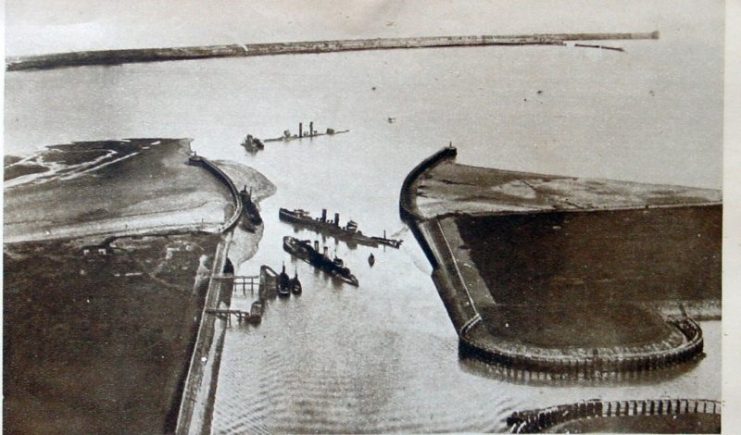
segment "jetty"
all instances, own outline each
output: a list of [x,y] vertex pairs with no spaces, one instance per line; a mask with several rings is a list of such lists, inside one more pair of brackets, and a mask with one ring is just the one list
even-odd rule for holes
[[213,314],[221,317],[226,319],[228,325],[231,325],[231,315],[235,316],[240,324],[244,321],[246,323],[255,323],[259,322],[259,316],[255,316],[248,311],[227,309],[219,309],[209,308],[204,311],[208,314]]
[[242,196],[232,180],[227,174],[215,164],[208,159],[193,152],[189,157],[188,164],[196,166],[202,166],[224,183],[229,190],[235,204],[235,209],[231,217],[228,218],[219,228],[219,232],[223,233],[233,228],[242,216],[244,204],[243,203]]
[[[537,372],[568,373],[586,377],[601,373],[655,370],[693,360],[703,354],[702,328],[690,317],[656,311],[656,303],[665,300],[711,301],[721,299],[720,259],[722,209],[721,192],[716,190],[519,172],[455,164],[456,148],[448,146],[423,161],[405,178],[400,195],[400,215],[409,225],[433,267],[432,277],[460,338],[460,351],[489,363]],[[586,329],[577,325],[597,325]]]
[[565,46],[572,41],[602,41],[659,39],[659,31],[647,33],[560,33],[538,34],[442,36],[332,40],[247,44],[235,44],[181,47],[86,51],[15,57],[6,58],[6,67],[8,71],[14,71],[95,65],[118,65],[128,63],[135,63],[231,57],[246,57],[297,54],[315,54],[350,51],[405,49],[425,49],[455,47],[514,46],[540,45],[549,46]]
[[219,228],[223,238],[217,247],[210,273],[196,339],[191,357],[178,412],[175,434],[202,433],[210,433],[211,415],[209,410],[213,405],[216,387],[213,376],[218,374],[225,335],[225,327],[230,324],[232,315],[246,322],[259,323],[262,315],[262,305],[248,313],[238,310],[231,310],[229,306],[234,289],[241,287],[244,294],[248,286],[253,294],[258,279],[253,276],[234,276],[234,266],[228,256],[229,247],[233,240],[233,229],[241,221],[258,219],[260,214],[255,215],[256,207],[246,189],[238,190],[232,179],[214,163],[202,156],[192,153],[188,159],[188,164],[204,167],[226,185],[235,203],[234,211]]

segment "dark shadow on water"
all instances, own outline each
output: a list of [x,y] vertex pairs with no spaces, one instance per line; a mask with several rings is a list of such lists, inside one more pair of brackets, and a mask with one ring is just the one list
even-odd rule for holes
[[601,373],[591,374],[535,372],[523,369],[518,369],[487,361],[473,355],[459,346],[459,366],[464,372],[492,380],[520,385],[537,386],[558,386],[569,387],[578,386],[587,387],[598,386],[602,387],[617,386],[639,386],[656,385],[679,377],[695,369],[705,357],[704,353],[693,360],[676,366],[648,371],[641,371],[622,373]]

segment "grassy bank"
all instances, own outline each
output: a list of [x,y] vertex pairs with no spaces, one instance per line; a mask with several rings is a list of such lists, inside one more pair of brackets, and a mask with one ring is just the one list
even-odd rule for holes
[[708,206],[589,212],[564,212],[478,217],[462,217],[457,220],[458,228],[482,277],[498,303],[509,304],[553,303],[618,304],[625,302],[684,301],[721,300],[721,241],[722,205]]
[[25,243],[5,246],[4,307],[4,430],[10,433],[160,433],[173,430],[182,386],[198,322],[204,288],[193,288],[200,256],[213,254],[219,237],[212,235],[182,235],[178,236],[118,239],[106,246],[92,248],[62,241]]

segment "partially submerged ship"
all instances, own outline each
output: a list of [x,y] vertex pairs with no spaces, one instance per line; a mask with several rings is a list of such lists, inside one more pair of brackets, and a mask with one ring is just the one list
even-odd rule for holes
[[349,132],[349,130],[337,130],[328,126],[325,132],[320,132],[314,129],[313,121],[310,122],[308,131],[304,132],[302,121],[299,124],[298,134],[292,134],[289,129],[284,130],[283,135],[279,137],[265,139],[264,142],[271,142],[282,141],[286,142],[306,138],[311,138],[328,135],[331,136]]
[[359,286],[358,280],[344,264],[343,260],[336,256],[332,260],[327,253],[327,247],[324,247],[324,252],[320,254],[317,240],[312,247],[310,240],[300,240],[290,236],[283,237],[283,244],[284,250],[296,257],[305,261],[315,267],[345,282],[354,286]]
[[241,227],[247,231],[254,233],[259,225],[262,224],[262,219],[256,204],[251,197],[252,193],[251,188],[248,192],[246,185],[240,192],[240,196],[243,206],[243,215],[240,222]]
[[260,139],[255,137],[250,134],[248,134],[244,139],[241,144],[247,152],[252,153],[256,153],[256,152],[264,149],[264,143]]
[[259,324],[261,321],[262,316],[264,312],[264,306],[262,300],[254,301],[251,307],[249,316],[247,319],[250,323]]
[[323,208],[321,217],[317,218],[312,218],[306,210],[298,209],[292,211],[284,208],[279,208],[279,218],[284,221],[310,228],[321,233],[330,235],[342,240],[358,243],[374,247],[380,245],[384,245],[399,249],[403,240],[392,239],[386,238],[385,233],[383,237],[371,236],[364,235],[358,228],[358,223],[350,219],[345,226],[341,226],[339,222],[339,213],[335,213],[334,220],[327,220],[327,210]]

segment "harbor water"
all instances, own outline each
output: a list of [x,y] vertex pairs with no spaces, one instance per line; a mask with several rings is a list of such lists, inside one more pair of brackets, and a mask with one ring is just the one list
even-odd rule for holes
[[[431,267],[398,214],[398,194],[403,178],[415,164],[451,141],[459,148],[459,162],[506,169],[720,188],[722,154],[722,75],[700,74],[685,45],[671,40],[624,42],[627,53],[560,47],[485,48],[355,53],[196,61],[66,69],[6,74],[6,154],[28,154],[44,145],[73,141],[134,137],[192,137],[195,151],[210,158],[234,160],[262,171],[277,187],[277,193],[260,204],[266,229],[255,257],[237,266],[240,274],[255,275],[262,264],[297,272],[303,284],[303,295],[269,301],[260,326],[232,325],[227,331],[216,391],[212,429],[214,433],[441,431],[504,431],[506,416],[515,410],[594,398],[610,400],[670,397],[720,399],[720,321],[703,322],[707,355],[697,364],[646,378],[569,383],[509,377],[477,363],[459,359],[457,337],[430,277]],[[278,221],[278,208],[303,208],[318,216],[323,208],[339,213],[342,224],[353,218],[365,234],[404,239],[401,249],[354,247]],[[336,282],[302,262],[295,262],[281,247],[285,235],[319,241],[346,262],[361,284],[356,288]],[[297,133],[299,120],[318,128],[350,129],[341,135],[266,144],[265,150],[250,156],[238,145],[247,133],[263,138],[279,136],[286,127]],[[235,308],[248,308],[254,297],[236,290],[232,301]],[[372,252],[377,260],[372,268],[367,261]]]

